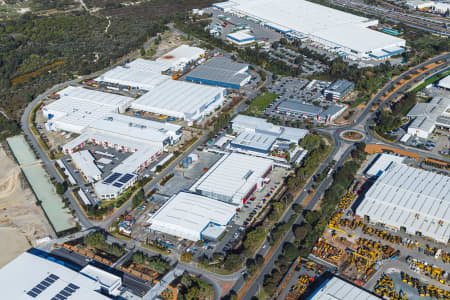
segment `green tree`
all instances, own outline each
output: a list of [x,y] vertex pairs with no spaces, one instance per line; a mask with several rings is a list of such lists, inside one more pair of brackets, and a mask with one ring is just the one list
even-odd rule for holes
[[227,255],[224,262],[225,269],[230,271],[234,270],[242,263],[242,259],[240,255],[232,253],[232,254]]
[[65,187],[62,183],[58,182],[57,182],[55,186],[56,188],[56,193],[60,195],[64,194],[66,189]]

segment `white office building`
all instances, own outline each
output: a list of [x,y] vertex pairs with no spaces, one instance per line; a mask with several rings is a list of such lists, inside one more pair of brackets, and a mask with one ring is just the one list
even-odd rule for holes
[[450,127],[450,98],[446,97],[434,97],[430,102],[426,103],[418,103],[408,112],[407,116],[414,120],[411,123],[408,127],[408,134],[422,138],[426,139],[433,131],[437,127],[448,130]]
[[226,227],[232,220],[235,214],[236,207],[232,205],[203,196],[196,194],[181,192],[171,197],[149,220],[151,230],[168,234],[193,241],[204,240],[217,240],[224,231]]

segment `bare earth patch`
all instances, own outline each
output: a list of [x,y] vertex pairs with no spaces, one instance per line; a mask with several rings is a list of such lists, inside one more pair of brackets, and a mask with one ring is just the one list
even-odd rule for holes
[[19,167],[9,154],[7,155],[4,148],[0,145],[0,177],[0,250],[2,254],[0,260],[0,266],[6,263],[31,246],[36,246],[36,240],[53,235],[52,230],[41,208],[36,205],[36,198],[25,181]]

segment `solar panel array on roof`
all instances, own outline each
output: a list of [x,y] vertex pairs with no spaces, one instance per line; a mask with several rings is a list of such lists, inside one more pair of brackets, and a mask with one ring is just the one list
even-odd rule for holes
[[110,184],[113,182],[123,174],[120,173],[113,173],[113,174],[106,178],[103,182],[103,183]]
[[59,277],[53,274],[51,274],[48,276],[38,284],[29,291],[26,293],[30,296],[34,298],[35,298],[40,294],[47,288],[51,285],[57,280],[59,279]]
[[124,184],[128,182],[128,181],[134,177],[134,175],[128,173],[124,175],[118,180],[118,181]]
[[62,290],[50,300],[64,300],[71,296],[72,294],[76,292],[77,288],[78,289],[80,288],[78,286],[71,283],[70,283]]
[[113,186],[118,187],[119,187],[119,188],[123,186],[124,185],[118,182],[115,182],[113,185]]

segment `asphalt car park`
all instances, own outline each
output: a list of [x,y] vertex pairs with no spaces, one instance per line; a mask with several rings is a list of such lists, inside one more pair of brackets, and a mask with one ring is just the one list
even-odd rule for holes
[[[205,9],[206,12],[212,14],[212,24],[221,24],[222,29],[222,33],[220,38],[225,39],[228,34],[236,30],[236,25],[241,24],[247,24],[250,30],[252,35],[257,39],[266,41],[270,43],[277,41],[282,37],[281,34],[255,23],[243,18],[241,18],[232,14],[220,11],[211,7]],[[223,16],[221,20],[218,16]]]

